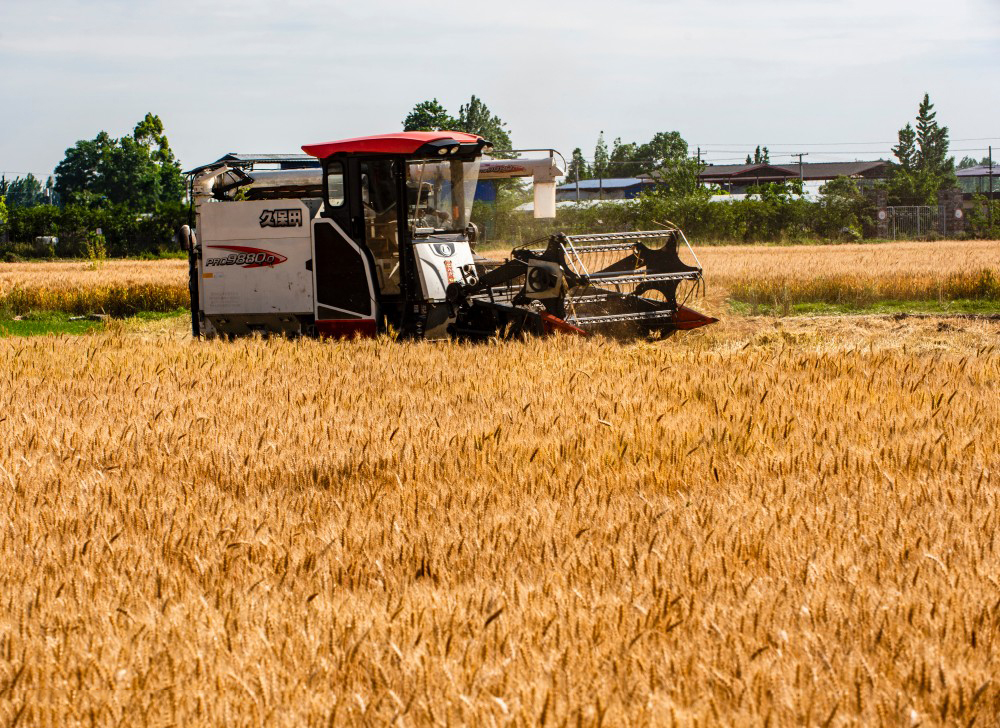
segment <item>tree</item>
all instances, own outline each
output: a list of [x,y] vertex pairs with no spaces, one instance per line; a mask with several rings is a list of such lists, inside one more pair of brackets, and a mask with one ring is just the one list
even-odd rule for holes
[[590,179],[590,169],[582,153],[581,149],[577,146],[573,151],[567,174],[567,182],[576,182],[576,180]]
[[134,128],[132,135],[115,139],[103,130],[92,140],[81,140],[67,150],[64,159],[56,166],[54,186],[62,204],[81,204],[92,207],[104,204],[121,204],[145,211],[150,211],[160,205],[180,203],[184,195],[185,187],[179,164],[174,155],[164,134],[162,121],[156,115],[148,114]]
[[7,233],[6,232],[8,219],[8,211],[5,202],[4,197],[0,195],[0,237]]
[[623,144],[620,137],[615,139],[608,161],[606,176],[611,177],[633,177],[642,172],[638,167],[639,162],[637,155],[639,147],[634,143]]
[[[966,169],[978,166],[989,166],[991,162],[991,158],[987,155],[978,160],[972,157],[966,156],[957,164],[957,169]],[[994,166],[998,163],[994,162]]]
[[911,172],[915,169],[916,163],[916,135],[911,124],[907,123],[898,133],[898,144],[892,148],[893,155],[897,157],[899,166],[904,171]]
[[816,221],[821,234],[829,238],[859,238],[874,227],[874,205],[858,185],[856,180],[845,176],[839,176],[820,187],[819,214]]
[[18,177],[10,182],[3,181],[3,197],[8,207],[30,207],[44,203],[43,189],[40,182],[31,172],[23,178]]
[[581,174],[580,178],[636,177],[641,174],[653,175],[659,184],[656,192],[682,195],[694,194],[702,189],[699,178],[703,166],[698,159],[688,157],[688,144],[677,131],[657,132],[650,141],[642,144],[622,142],[621,138],[616,138],[609,154],[603,131],[598,136],[592,165],[589,170],[579,148],[574,151],[567,181],[576,181],[578,169]]
[[944,179],[953,174],[954,168],[953,160],[948,156],[949,139],[949,129],[938,125],[933,105],[929,99],[929,95],[925,94],[918,110],[916,133],[918,149],[916,155],[917,168],[931,175]]
[[957,183],[954,171],[954,159],[948,156],[949,138],[949,129],[938,124],[933,105],[926,93],[919,105],[915,128],[908,122],[898,133],[898,144],[891,149],[898,162],[892,168],[888,182],[889,204],[934,205],[940,190],[954,187]]
[[462,131],[478,135],[489,141],[496,151],[510,151],[513,146],[507,126],[499,117],[491,113],[488,107],[477,96],[473,95],[468,104],[461,105],[457,119],[451,116],[436,98],[416,104],[403,121],[403,131],[436,131],[447,130]]
[[156,167],[156,174],[158,178],[159,198],[171,200],[178,200],[184,197],[185,185],[179,163],[171,149],[161,119],[156,115],[147,113],[142,121],[137,124],[133,131],[133,138],[137,145],[144,148]]
[[662,167],[670,162],[687,158],[689,151],[688,144],[676,130],[668,132],[657,132],[649,142],[638,147],[636,157],[649,167],[641,171],[648,172]]
[[607,177],[609,159],[609,155],[607,145],[604,139],[604,134],[601,130],[595,148],[593,163],[593,176],[596,178],[602,178]]
[[92,140],[80,140],[72,147],[66,150],[64,158],[55,168],[55,190],[64,203],[72,202],[82,196],[96,197],[99,184],[99,169],[109,147],[116,143],[106,132],[102,131]]
[[450,116],[435,97],[434,99],[416,104],[404,120],[403,125],[403,131],[426,131],[457,130],[457,120]]
[[688,145],[677,131],[657,132],[650,141],[643,144],[631,143],[623,143],[621,138],[616,138],[609,154],[603,139],[603,131],[599,137],[595,154],[593,175],[608,177],[635,177],[641,174],[650,174],[666,166],[688,158]]
[[759,144],[755,150],[753,157],[747,154],[746,163],[747,165],[756,164],[769,164],[769,149],[765,146],[762,148]]
[[700,182],[700,175],[706,166],[698,158],[684,156],[666,160],[655,172],[655,178],[658,184],[658,191],[673,196],[703,196],[708,197],[712,193]]
[[496,115],[492,114],[488,107],[476,96],[472,95],[469,103],[461,106],[455,129],[461,131],[479,135],[491,143],[495,150],[510,152],[513,148],[513,144],[505,123]]

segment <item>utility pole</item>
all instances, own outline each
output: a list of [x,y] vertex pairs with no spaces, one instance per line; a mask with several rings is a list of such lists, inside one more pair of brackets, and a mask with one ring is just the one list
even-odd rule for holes
[[808,156],[808,153],[796,153],[789,156],[797,156],[799,161],[800,183],[800,189],[804,189],[804,174],[802,158],[805,156]]
[[988,217],[988,223],[990,231],[992,234],[993,224],[993,173],[992,146],[990,145],[988,149],[989,171],[989,194]]

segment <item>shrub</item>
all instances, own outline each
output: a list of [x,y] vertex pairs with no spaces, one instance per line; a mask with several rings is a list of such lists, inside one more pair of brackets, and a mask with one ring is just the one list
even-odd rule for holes
[[[63,208],[46,205],[12,208],[9,212],[8,234],[9,242],[0,247],[0,253],[13,252],[23,255],[23,245],[33,245],[37,237],[56,236],[60,241],[53,252],[63,257],[89,257],[89,246],[93,245],[92,236],[101,231],[107,255],[112,257],[135,256],[142,254],[157,255],[171,251],[173,247],[172,239],[178,227],[187,221],[187,210],[182,204],[164,206],[151,213],[140,213],[124,205],[112,205],[96,208],[79,205],[68,205]],[[49,251],[37,250],[27,253],[36,257],[46,257]]]

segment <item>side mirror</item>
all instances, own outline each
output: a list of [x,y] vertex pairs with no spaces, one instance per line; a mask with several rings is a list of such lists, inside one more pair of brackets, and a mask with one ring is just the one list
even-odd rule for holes
[[191,249],[191,230],[189,225],[185,224],[179,230],[177,235],[180,248],[190,253]]

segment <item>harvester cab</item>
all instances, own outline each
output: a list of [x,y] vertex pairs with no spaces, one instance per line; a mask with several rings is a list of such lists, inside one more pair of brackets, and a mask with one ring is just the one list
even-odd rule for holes
[[447,287],[456,281],[473,282],[476,274],[470,239],[474,237],[471,215],[481,154],[489,146],[478,136],[460,133],[415,132],[305,146],[303,151],[322,160],[324,209],[312,222],[315,325],[319,334],[374,333],[385,326],[417,337],[445,338],[456,319],[455,307],[447,303]]
[[[676,230],[593,236],[554,236],[543,249],[518,249],[505,261],[491,261],[473,254],[477,231],[470,214],[482,166],[490,177],[534,175],[536,187],[536,214],[554,214],[554,180],[561,172],[553,160],[499,163],[482,157],[492,149],[484,138],[460,132],[404,132],[303,146],[307,156],[259,157],[232,155],[191,172],[197,231],[183,231],[189,252],[193,334],[234,336],[258,332],[294,335],[367,336],[390,330],[415,338],[480,338],[561,330],[583,334],[593,331],[623,335],[664,333],[715,321],[677,305],[676,290],[684,280],[697,285],[702,269],[681,262],[676,251],[683,234]],[[255,170],[253,162],[280,163],[279,170]]]

